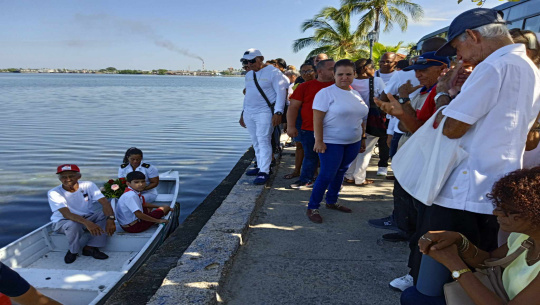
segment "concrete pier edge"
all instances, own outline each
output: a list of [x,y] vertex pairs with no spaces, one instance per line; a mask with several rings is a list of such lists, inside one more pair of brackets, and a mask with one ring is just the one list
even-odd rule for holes
[[141,267],[130,280],[125,283],[107,300],[105,304],[174,304],[205,304],[216,300],[216,287],[221,280],[221,275],[226,273],[230,259],[242,242],[257,205],[261,203],[260,197],[268,187],[252,185],[253,178],[244,176],[245,171],[254,158],[253,148],[249,148],[240,159],[228,175],[205,199],[196,209],[164,242]]
[[176,267],[172,268],[163,281],[160,287],[148,303],[152,305],[183,304],[210,304],[220,302],[218,291],[225,278],[237,251],[244,242],[251,223],[256,214],[257,208],[261,206],[270,187],[275,175],[271,177],[266,185],[253,185],[253,177],[243,175],[232,189],[211,218],[201,230],[196,238],[180,258]]

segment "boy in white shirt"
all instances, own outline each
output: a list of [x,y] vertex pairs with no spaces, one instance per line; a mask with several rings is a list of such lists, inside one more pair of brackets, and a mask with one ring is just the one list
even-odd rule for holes
[[[155,223],[166,223],[169,221],[161,218],[171,210],[169,206],[162,206],[146,203],[144,197],[141,193],[146,186],[145,176],[142,172],[134,171],[127,174],[126,179],[128,187],[125,192],[120,198],[116,207],[118,221],[124,231],[131,233],[137,233],[142,232],[150,228]],[[156,209],[150,212],[151,208],[156,208]]]
[[[68,240],[69,245],[69,249],[65,256],[64,260],[66,264],[70,264],[75,261],[81,248],[80,241],[84,233],[85,228],[92,235],[83,249],[82,254],[86,256],[91,256],[96,259],[106,259],[109,257],[97,248],[105,246],[107,234],[112,235],[116,229],[114,212],[109,202],[103,195],[95,184],[89,181],[78,181],[81,177],[80,170],[77,165],[71,164],[58,165],[57,172],[58,176],[62,184],[52,189],[48,193],[48,200],[53,214],[50,219],[53,223],[53,230],[65,234]],[[94,201],[98,201],[103,206],[103,211],[93,211],[92,206]]]

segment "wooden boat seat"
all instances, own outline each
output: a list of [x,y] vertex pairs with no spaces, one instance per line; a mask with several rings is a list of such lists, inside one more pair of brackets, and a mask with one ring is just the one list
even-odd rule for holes
[[63,287],[64,289],[85,290],[91,290],[98,291],[108,286],[113,285],[121,278],[124,272],[118,271],[106,271],[71,270],[53,269],[26,269],[22,268],[16,270],[19,274],[37,288],[52,288]]
[[175,194],[158,194],[156,198],[156,202],[165,202],[169,205],[174,198]]

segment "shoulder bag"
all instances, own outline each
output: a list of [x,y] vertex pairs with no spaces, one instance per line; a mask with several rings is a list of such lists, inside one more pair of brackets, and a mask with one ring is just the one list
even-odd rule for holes
[[[485,269],[480,269],[473,273],[486,287],[498,295],[503,301],[505,305],[510,301],[503,284],[502,279],[502,271],[526,250],[530,248],[532,243],[527,238],[516,251],[502,259],[495,260],[491,259],[484,262]],[[444,292],[446,303],[448,305],[475,305],[475,304],[460,284],[456,281],[444,285]]]
[[370,106],[367,120],[366,125],[366,133],[376,137],[385,137],[387,128],[387,121],[386,116],[379,107],[375,104],[374,99],[374,79],[372,76],[369,80],[369,98]]
[[[281,135],[281,130],[279,126],[280,125],[276,126],[275,126],[271,135],[271,139],[272,149],[273,153],[280,153],[281,151],[281,145],[280,141]],[[274,104],[270,103],[269,99],[268,98],[258,83],[255,71],[253,71],[254,78],[254,82],[258,90],[266,102],[271,111],[272,116],[273,116],[275,103]]]

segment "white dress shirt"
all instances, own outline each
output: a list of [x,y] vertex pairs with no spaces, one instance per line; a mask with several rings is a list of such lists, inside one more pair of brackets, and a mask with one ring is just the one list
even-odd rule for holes
[[462,161],[451,174],[434,203],[444,207],[491,215],[493,206],[486,194],[491,192],[494,183],[504,175],[522,167],[527,135],[535,120],[540,108],[540,73],[526,54],[525,46],[521,44],[512,44],[496,50],[477,66],[464,84],[460,94],[443,110],[443,114],[472,126],[460,140],[463,148],[469,153],[469,157]]
[[[278,69],[270,65],[269,65],[256,72],[257,80],[261,88],[269,100],[271,104],[275,103],[274,109],[274,113],[279,112],[283,113],[288,93],[289,79]],[[259,91],[254,81],[254,71],[248,71],[245,77],[245,83],[246,93],[244,99],[243,111],[251,113],[272,113],[267,103]]]

